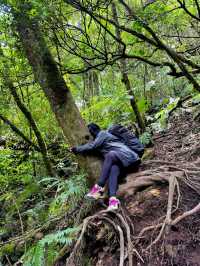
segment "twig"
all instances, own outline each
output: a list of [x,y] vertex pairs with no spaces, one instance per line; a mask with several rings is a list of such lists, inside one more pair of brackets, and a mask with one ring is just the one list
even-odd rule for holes
[[12,266],[12,264],[8,256],[9,255],[5,255],[7,261],[9,266]]
[[[13,199],[14,204],[16,207],[20,222],[22,235],[24,235],[24,228],[22,219],[19,209],[15,200]],[[26,254],[26,241],[23,243],[25,243],[24,247],[25,251]]]
[[180,190],[179,181],[178,183],[177,177],[175,181],[176,183],[177,193],[178,195],[176,207],[173,211],[174,212],[178,209],[180,202],[181,195]]
[[157,243],[160,239],[164,230],[166,223],[167,222],[163,222],[161,229],[158,236],[157,237],[149,246],[146,246],[148,247],[144,250],[149,250],[153,245]]
[[160,224],[148,226],[142,229],[138,235],[138,237],[137,235],[138,241],[135,242],[137,243],[145,232],[153,229],[156,229],[162,226],[164,224],[162,223],[158,223]]

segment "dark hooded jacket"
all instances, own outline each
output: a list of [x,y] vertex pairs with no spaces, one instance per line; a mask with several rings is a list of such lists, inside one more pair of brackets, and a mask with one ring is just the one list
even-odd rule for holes
[[129,166],[135,162],[140,160],[138,155],[128,147],[124,144],[115,136],[111,134],[107,131],[101,130],[98,134],[94,141],[92,141],[86,144],[76,147],[76,152],[78,153],[82,153],[92,151],[94,150],[101,153],[104,157],[108,152],[112,151],[115,151],[118,157],[122,163],[124,167],[128,167]]

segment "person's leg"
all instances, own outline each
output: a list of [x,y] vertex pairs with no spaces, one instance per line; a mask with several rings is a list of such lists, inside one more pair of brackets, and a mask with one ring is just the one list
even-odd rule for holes
[[112,165],[120,164],[120,162],[116,154],[116,153],[111,151],[107,154],[106,154],[103,164],[101,174],[99,178],[98,185],[102,187],[104,187],[110,175],[112,167],[114,166]]
[[90,191],[87,195],[87,197],[95,199],[97,199],[101,197],[103,193],[103,189],[110,174],[110,171],[112,167],[115,163],[120,163],[120,162],[117,156],[116,157],[116,153],[111,151],[105,156],[104,160],[100,177],[98,183],[93,186]]
[[120,202],[116,197],[116,195],[118,187],[118,179],[120,175],[121,171],[122,173],[123,168],[121,164],[122,163],[118,163],[118,164],[113,165],[110,171],[109,180],[109,203],[108,210],[117,210],[119,208]]
[[109,197],[117,196],[116,195],[116,194],[118,187],[118,178],[120,174],[120,167],[117,165],[113,165],[111,168],[109,178],[108,184],[109,188]]

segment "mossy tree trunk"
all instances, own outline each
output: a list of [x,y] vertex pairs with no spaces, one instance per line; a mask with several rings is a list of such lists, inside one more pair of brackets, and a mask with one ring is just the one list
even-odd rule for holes
[[[74,146],[86,143],[91,137],[85,124],[75,103],[69,88],[65,82],[48,47],[46,42],[39,28],[37,19],[29,18],[22,5],[21,12],[13,12],[18,33],[25,52],[33,71],[36,80],[40,85],[44,92],[59,123],[68,142],[72,146]],[[89,156],[78,156],[79,165],[87,171],[89,181],[94,181],[99,174],[100,168],[100,161],[96,158]]]

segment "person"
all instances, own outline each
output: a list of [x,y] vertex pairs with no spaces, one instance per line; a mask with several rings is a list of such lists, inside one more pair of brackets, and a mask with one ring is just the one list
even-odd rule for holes
[[93,199],[97,199],[101,198],[104,192],[106,183],[108,182],[108,187],[109,203],[108,210],[115,210],[119,208],[120,202],[116,195],[118,187],[118,181],[120,174],[124,173],[127,168],[132,167],[137,167],[141,162],[139,157],[137,153],[136,153],[127,146],[121,142],[119,138],[110,133],[106,130],[101,130],[99,126],[94,123],[90,123],[88,126],[89,131],[93,137],[94,140],[83,145],[71,148],[71,151],[75,154],[80,154],[98,152],[103,156],[103,163],[100,176],[98,182],[94,185],[86,196]]

